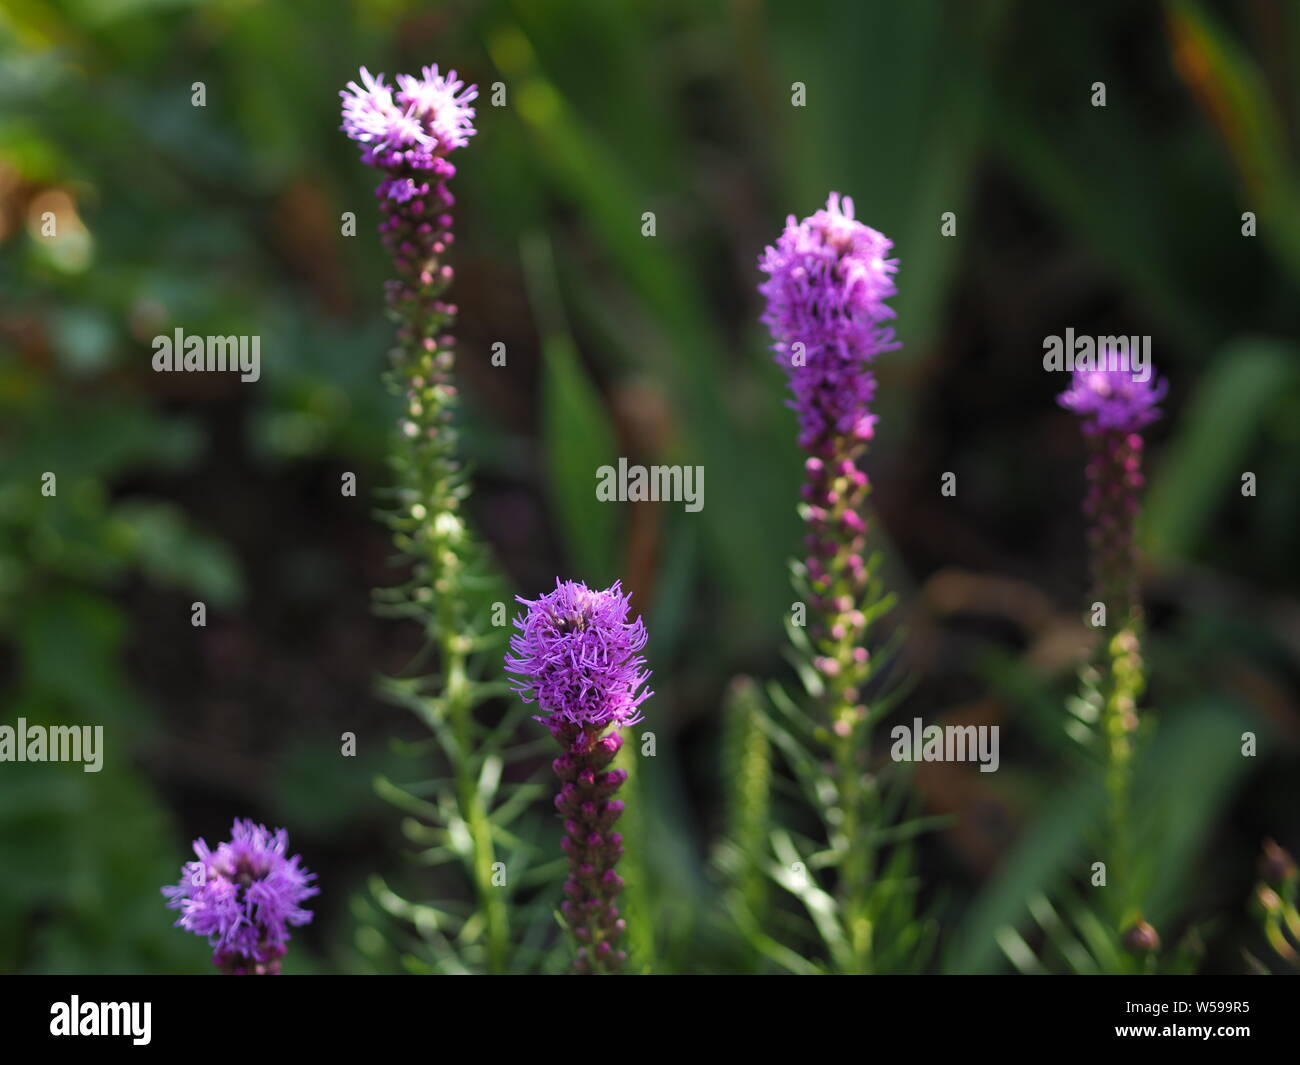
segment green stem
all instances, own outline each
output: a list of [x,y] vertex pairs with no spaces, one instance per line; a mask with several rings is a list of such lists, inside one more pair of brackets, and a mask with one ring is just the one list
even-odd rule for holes
[[466,671],[467,658],[463,647],[464,639],[453,631],[443,630],[440,641],[446,687],[444,695],[458,750],[455,761],[458,799],[473,841],[472,874],[481,911],[485,916],[489,971],[495,974],[506,972],[508,957],[508,925],[503,889],[492,882],[495,853],[491,836],[491,824],[479,791],[476,769],[480,763],[469,754],[473,748],[473,701]]
[[[846,736],[837,736],[834,749],[843,812],[842,833],[846,851],[842,866],[840,891],[853,959],[852,973],[871,973],[872,927],[867,911],[874,861],[874,850],[867,836],[876,820],[876,810],[867,808],[871,798],[863,784],[863,768],[858,763],[857,752],[863,749],[865,726],[857,721]],[[853,707],[845,705],[837,716],[841,720],[848,720]]]
[[1136,621],[1130,619],[1108,643],[1102,719],[1105,759],[1105,782],[1108,812],[1108,880],[1115,888],[1113,915],[1117,931],[1121,933],[1141,916],[1133,876],[1131,814],[1131,786],[1133,751],[1133,735],[1137,722],[1137,703],[1142,687],[1142,665]]
[[[452,357],[448,346],[438,341],[431,350],[418,337],[403,348],[406,360],[398,377],[399,387],[406,391],[406,422],[416,430],[403,435],[399,449],[409,520],[398,524],[398,548],[419,553],[415,592],[419,604],[433,608],[426,621],[438,648],[443,680],[442,698],[456,748],[448,753],[454,765],[457,801],[473,841],[469,870],[486,928],[488,967],[493,974],[507,971],[509,939],[508,916],[503,888],[492,883],[495,858],[490,819],[477,784],[482,762],[475,756],[474,695],[469,678],[470,639],[467,633],[464,570],[473,545],[460,514],[461,489],[454,420],[455,393],[449,384]],[[433,335],[445,322],[432,315],[424,326]]]
[[815,538],[834,545],[821,578],[813,577],[813,590],[818,593],[823,614],[817,645],[826,692],[827,719],[831,732],[830,749],[836,768],[841,820],[839,826],[828,826],[843,850],[838,889],[840,908],[850,946],[852,972],[864,973],[872,970],[873,934],[870,904],[875,872],[875,852],[869,837],[880,818],[874,788],[866,782],[862,753],[869,749],[869,729],[865,690],[874,668],[866,649],[867,633],[866,612],[872,607],[872,585],[864,560],[866,545],[862,516],[869,493],[868,483],[856,467],[865,449],[859,441],[839,441],[828,459],[809,465],[810,528]]
[[639,759],[635,749],[636,739],[633,734],[630,742],[623,745],[615,761],[616,766],[625,770],[628,775],[621,789],[626,798],[626,807],[622,820],[625,854],[622,860],[624,882],[624,916],[627,922],[628,948],[631,964],[637,972],[650,973],[656,972],[655,931],[643,857],[646,851],[647,828],[642,797],[646,782],[639,775]]

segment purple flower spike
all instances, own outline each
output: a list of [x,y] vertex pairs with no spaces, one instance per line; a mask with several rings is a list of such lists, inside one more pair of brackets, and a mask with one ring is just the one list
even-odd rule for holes
[[360,68],[361,84],[352,81],[340,94],[343,101],[342,131],[363,146],[363,161],[388,170],[432,170],[436,159],[466,144],[475,131],[473,124],[475,109],[468,105],[477,97],[477,87],[465,85],[452,70],[443,76],[435,65],[424,67],[420,77],[397,75],[395,87],[385,84],[383,74],[372,76],[366,68]]
[[[474,135],[472,102],[478,90],[461,82],[453,70],[442,76],[436,66],[426,66],[419,77],[399,75],[394,86],[362,67],[360,84],[352,81],[342,93],[342,130],[362,147],[362,160],[383,175],[377,188],[380,240],[393,261],[395,278],[385,283],[389,314],[399,323],[397,357],[407,405],[402,427],[416,454],[411,459],[424,471],[439,465],[438,476],[418,475],[418,502],[425,513],[442,514],[457,504],[451,482],[456,460],[456,430],[450,413],[456,394],[454,379],[454,339],[446,334],[457,309],[443,298],[453,280],[453,270],[444,260],[454,242],[451,210],[454,200],[447,184],[456,171],[446,156]],[[437,576],[431,573],[427,583],[437,585]],[[439,490],[430,498],[430,481]]]
[[895,313],[883,302],[897,293],[893,278],[898,260],[886,257],[893,243],[882,234],[854,220],[852,199],[831,193],[826,207],[799,223],[791,215],[780,238],[761,255],[759,266],[770,278],[758,288],[768,303],[762,320],[772,332],[777,360],[789,377],[801,426],[800,445],[812,451],[826,437],[843,436],[865,440],[872,436],[874,420],[867,410],[876,386],[868,365],[878,354],[896,347],[891,329],[881,324]]
[[623,594],[619,581],[604,591],[593,591],[581,582],[557,581],[556,590],[534,601],[518,599],[530,609],[513,622],[520,631],[511,637],[511,653],[506,656],[506,670],[518,675],[512,682],[525,702],[536,703],[543,713],[536,718],[552,729],[599,729],[635,724],[642,720],[637,707],[654,693],[642,689],[650,674],[640,653],[648,638],[641,618],[629,623],[630,595]]
[[1135,532],[1142,484],[1141,462],[1144,444],[1140,431],[1160,417],[1157,405],[1167,393],[1167,383],[1151,374],[1147,381],[1135,381],[1130,371],[1115,369],[1075,370],[1069,387],[1057,398],[1060,405],[1078,414],[1091,451],[1085,474],[1088,485],[1083,507],[1090,524],[1088,536],[1094,595],[1125,623],[1137,615],[1140,608],[1137,580],[1138,563]]
[[181,913],[175,925],[207,938],[214,948],[213,963],[226,974],[277,975],[290,936],[289,927],[307,924],[313,915],[300,904],[320,890],[310,884],[316,877],[301,866],[299,856],[287,857],[288,837],[284,828],[271,832],[264,826],[236,818],[231,829],[231,840],[211,849],[201,837],[193,843],[198,860],[185,863],[179,885],[162,887],[168,907]]
[[897,260],[888,257],[892,241],[855,219],[852,200],[831,193],[826,208],[799,222],[792,215],[777,242],[765,250],[758,265],[769,278],[758,287],[767,302],[761,319],[771,330],[777,362],[787,372],[800,425],[799,443],[806,451],[803,516],[807,525],[805,570],[816,620],[812,632],[816,647],[813,663],[827,682],[828,696],[841,734],[854,729],[864,716],[854,706],[871,668],[853,654],[865,637],[869,575],[864,565],[867,525],[864,516],[870,481],[858,464],[874,433],[875,417],[869,410],[877,385],[870,365],[880,353],[899,347],[886,323],[895,314],[885,301],[896,294]]
[[1069,388],[1058,397],[1059,404],[1082,417],[1084,431],[1090,435],[1111,431],[1134,433],[1146,427],[1161,415],[1157,405],[1167,393],[1167,382],[1152,375],[1145,381],[1136,381],[1130,371],[1103,368],[1074,371]]
[[445,158],[451,151],[464,146],[475,132],[473,121],[475,110],[468,105],[477,95],[477,87],[464,85],[452,70],[443,76],[436,65],[424,67],[420,78],[398,74],[396,87],[387,85],[382,74],[373,77],[363,66],[360,84],[352,81],[339,95],[343,98],[341,131],[362,146],[362,161],[388,175],[379,188],[379,197],[405,205],[418,196],[432,195],[441,208],[450,206],[451,198],[444,185],[456,170]]
[[624,803],[614,796],[627,777],[625,770],[608,768],[623,744],[619,728],[642,721],[638,707],[653,693],[643,688],[650,675],[640,653],[648,638],[641,618],[629,622],[629,599],[617,582],[605,591],[592,591],[583,583],[557,581],[556,590],[534,601],[519,599],[530,609],[516,620],[506,667],[521,698],[545,711],[536,719],[546,724],[565,752],[551,764],[561,784],[554,804],[565,828],[561,846],[570,861],[561,910],[578,944],[573,970],[584,974],[616,971],[627,958],[617,946],[625,927],[615,900],[625,884],[614,869],[623,850],[621,833],[610,830],[624,810]]

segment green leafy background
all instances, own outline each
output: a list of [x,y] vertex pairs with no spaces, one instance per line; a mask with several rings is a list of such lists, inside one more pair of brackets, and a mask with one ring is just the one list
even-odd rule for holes
[[[363,65],[391,73],[438,61],[483,86],[477,137],[457,158],[456,294],[474,518],[517,588],[531,596],[560,574],[629,586],[652,634],[657,755],[637,772],[649,942],[658,971],[753,970],[728,936],[707,856],[723,824],[722,708],[732,676],[781,677],[788,558],[799,549],[795,431],[758,317],[756,257],[790,213],[809,214],[835,189],[897,243],[899,351],[882,361],[874,498],[917,686],[900,715],[1001,725],[1001,772],[918,772],[920,805],[948,825],[922,842],[923,894],[940,907],[939,968],[977,972],[1004,967],[1030,907],[1087,869],[1090,780],[1070,775],[1062,709],[1083,644],[1082,446],[1040,362],[1045,335],[1075,331],[1148,335],[1170,387],[1166,419],[1150,432],[1146,545],[1151,715],[1160,723],[1139,780],[1156,919],[1170,934],[1203,929],[1205,970],[1235,971],[1253,943],[1246,902],[1260,839],[1300,844],[1300,606],[1296,605],[1300,435],[1296,297],[1300,270],[1300,11],[1290,2],[1099,4],[535,0],[194,2],[12,0],[0,14],[0,677],[4,719],[104,725],[106,769],[0,764],[0,971],[205,971],[206,946],[172,928],[157,887],[176,877],[193,836],[216,842],[236,814],[284,824],[324,888],[290,970],[356,971],[395,968],[361,903],[371,873],[419,877],[371,780],[404,770],[400,743],[420,735],[412,720],[375,696],[374,676],[399,669],[415,637],[372,613],[368,589],[394,582],[384,531],[373,519],[392,408],[378,380],[387,343],[371,177],[338,129],[337,91]],[[260,335],[262,380],[151,373],[149,340],[180,325],[189,333]],[[618,458],[704,466],[706,508],[597,503],[595,468]],[[1240,756],[1241,732],[1259,735],[1258,757]],[[343,731],[357,734],[357,758],[339,757]],[[56,239],[39,235],[45,210],[60,220]],[[192,602],[207,603],[207,627],[190,626]],[[57,497],[40,496],[43,472],[57,473]],[[938,494],[947,471],[959,477],[955,500]],[[345,472],[358,474],[356,499],[338,490]]]

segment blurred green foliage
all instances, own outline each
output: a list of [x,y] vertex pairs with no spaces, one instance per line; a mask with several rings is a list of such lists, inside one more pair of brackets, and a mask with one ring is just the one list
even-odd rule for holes
[[[476,517],[526,595],[563,575],[626,579],[652,632],[658,756],[638,773],[646,901],[658,970],[754,967],[735,954],[705,857],[726,823],[719,776],[723,692],[737,671],[775,677],[789,595],[785,559],[797,551],[795,430],[757,320],[755,259],[789,213],[808,214],[835,188],[897,243],[901,351],[881,365],[881,439],[872,460],[897,591],[917,601],[942,567],[1000,573],[1041,587],[1058,621],[1075,619],[1083,582],[1075,493],[1081,452],[1041,365],[1041,337],[1065,329],[1149,333],[1172,392],[1149,449],[1150,702],[1161,729],[1138,788],[1148,787],[1158,920],[1222,917],[1210,965],[1232,966],[1256,836],[1296,837],[1300,412],[1294,307],[1300,271],[1300,10],[1290,3],[1042,4],[542,0],[202,2],[12,0],[0,14],[0,576],[4,717],[106,725],[107,768],[0,766],[0,970],[203,970],[204,946],[171,929],[156,886],[176,875],[191,835],[221,833],[243,799],[329,850],[341,877],[320,899],[330,917],[299,967],[392,967],[366,902],[343,903],[371,870],[396,861],[365,835],[369,779],[394,764],[381,743],[395,719],[370,706],[368,757],[332,771],[333,736],[295,720],[285,756],[257,751],[252,785],[220,775],[178,782],[158,761],[186,708],[162,714],[142,607],[173,610],[175,641],[208,647],[188,625],[188,602],[201,598],[236,624],[277,587],[262,581],[277,522],[305,508],[340,539],[352,527],[318,498],[352,468],[373,500],[392,412],[377,375],[388,340],[369,175],[337,128],[337,92],[362,64],[391,73],[436,60],[484,86],[478,136],[458,161],[458,280],[469,457],[477,469]],[[917,695],[930,717],[983,691],[1001,713],[1008,752],[998,778],[922,856],[928,894],[943,900],[942,965],[962,972],[1035,959],[1030,902],[1083,875],[1089,779],[1062,786],[1064,704],[1074,660],[1034,656],[997,622],[968,637],[947,633]],[[620,455],[705,466],[708,504],[699,516],[596,504],[592,471]],[[149,372],[150,338],[180,325],[188,332],[261,335],[264,376],[255,386]],[[989,808],[1010,822],[990,866],[972,839]],[[960,470],[961,501],[937,514],[934,487],[942,471]],[[254,731],[283,709],[265,695],[234,712]],[[1248,727],[1261,735],[1261,758],[1248,764],[1231,738]],[[305,552],[281,561],[314,585],[320,569]],[[279,649],[292,635],[267,626],[248,638]],[[1240,497],[1241,472],[1258,474],[1258,497]],[[940,214],[956,212],[957,239],[940,236]],[[490,366],[492,342],[507,344],[508,368]],[[44,472],[57,472],[57,497],[39,494]],[[1241,236],[1245,211],[1257,215],[1258,238]],[[492,107],[486,88],[500,81],[508,103]],[[1107,84],[1107,107],[1088,102],[1096,81]],[[791,107],[792,83],[806,86],[807,107]],[[363,680],[382,663],[350,665]]]

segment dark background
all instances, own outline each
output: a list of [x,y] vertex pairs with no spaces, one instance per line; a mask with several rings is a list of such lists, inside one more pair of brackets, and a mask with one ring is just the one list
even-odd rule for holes
[[[392,74],[437,61],[481,86],[477,137],[457,156],[455,269],[473,516],[518,590],[531,597],[561,576],[627,584],[650,629],[659,755],[646,775],[662,969],[703,970],[724,964],[696,932],[718,907],[707,859],[720,825],[719,704],[732,675],[781,676],[788,557],[798,551],[796,430],[758,318],[756,257],[789,213],[810,214],[836,189],[897,244],[899,351],[881,359],[873,498],[917,689],[901,716],[1002,726],[1002,770],[932,765],[917,776],[927,812],[954,815],[921,849],[927,900],[943,905],[940,968],[1001,968],[994,933],[1083,862],[1063,785],[1072,765],[1062,706],[1085,648],[1081,436],[1053,399],[1065,382],[1041,369],[1043,337],[1064,332],[1150,334],[1157,370],[1171,382],[1165,418],[1150,430],[1144,530],[1151,714],[1160,720],[1145,844],[1159,873],[1152,915],[1169,939],[1196,925],[1210,971],[1239,971],[1260,948],[1247,914],[1256,853],[1264,836],[1300,846],[1300,608],[1295,601],[1300,402],[1295,346],[1300,265],[1300,9],[1282,0],[1223,4],[576,2],[11,3],[0,17],[0,645],[4,719],[105,725],[106,769],[95,776],[75,766],[0,765],[0,971],[205,971],[208,948],[172,927],[157,886],[175,880],[194,836],[222,839],[236,814],[284,826],[324,888],[290,969],[364,972],[398,965],[367,917],[372,875],[411,878],[395,811],[374,794],[376,774],[411,775],[397,741],[422,735],[412,716],[375,696],[375,676],[402,668],[417,634],[373,616],[370,590],[398,579],[375,508],[394,409],[379,381],[388,342],[372,174],[338,129],[338,91],[362,66]],[[595,503],[594,467],[619,457],[705,466],[705,509]],[[151,338],[179,326],[188,333],[261,335],[262,380],[151,372]],[[1240,757],[1244,730],[1259,734],[1259,757]],[[39,495],[42,472],[57,471],[58,497]],[[190,626],[193,601],[208,603],[207,628]],[[340,759],[340,733],[351,730],[360,753]],[[39,236],[45,210],[58,216],[58,238]],[[1258,496],[1240,496],[1242,471],[1258,475]],[[806,84],[807,107],[791,107],[791,83]],[[957,212],[957,236],[939,235],[945,211]],[[656,212],[657,236],[641,236],[642,212]],[[1258,237],[1242,236],[1243,211],[1257,214]],[[957,473],[957,497],[939,495],[946,471]],[[191,106],[193,82],[206,83],[207,107]],[[495,341],[506,343],[507,367],[490,366]],[[499,80],[509,105],[488,105]]]

